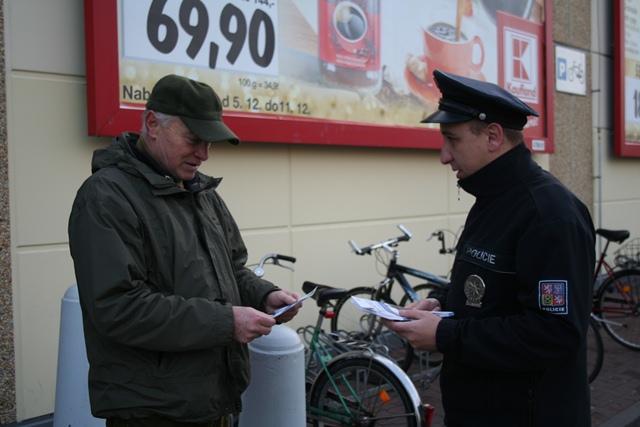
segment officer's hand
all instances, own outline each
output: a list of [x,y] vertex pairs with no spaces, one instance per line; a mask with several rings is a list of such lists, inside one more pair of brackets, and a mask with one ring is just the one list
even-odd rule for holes
[[250,307],[235,306],[232,307],[234,319],[234,328],[233,335],[235,340],[242,343],[248,343],[261,336],[269,334],[273,325],[275,325],[276,321],[273,317],[254,309]]
[[406,309],[412,309],[428,311],[441,311],[441,307],[440,303],[437,299],[433,298],[425,298],[412,303],[406,306]]
[[409,341],[409,342],[415,349],[423,351],[437,351],[436,344],[436,332],[438,324],[442,319],[438,316],[427,311],[415,310],[399,310],[399,315],[405,317],[412,319],[412,320],[404,322],[393,321],[382,319],[382,322],[390,329],[396,332],[401,336]]

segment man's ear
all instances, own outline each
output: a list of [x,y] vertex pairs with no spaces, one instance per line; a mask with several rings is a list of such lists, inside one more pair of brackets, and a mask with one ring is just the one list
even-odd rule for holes
[[489,150],[491,153],[500,152],[504,147],[506,142],[504,138],[504,134],[502,126],[496,123],[492,123],[487,126],[486,131],[488,136],[488,140]]
[[145,121],[145,125],[147,130],[147,134],[152,138],[156,138],[158,128],[159,126],[159,122],[157,117],[154,111],[150,110],[146,113]]

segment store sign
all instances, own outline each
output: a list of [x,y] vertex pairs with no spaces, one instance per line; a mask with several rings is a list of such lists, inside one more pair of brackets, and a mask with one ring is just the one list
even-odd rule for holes
[[544,85],[547,60],[542,46],[552,30],[543,25],[545,11],[537,0],[404,0],[400,2],[380,0],[85,0],[89,134],[110,135],[140,128],[140,114],[156,81],[166,74],[178,74],[210,84],[219,95],[225,108],[224,119],[243,141],[419,148],[440,148],[442,140],[437,126],[419,124],[420,120],[437,109],[440,94],[432,78],[434,68],[502,85],[542,114],[527,126],[524,133],[529,147],[533,139],[545,142],[543,151],[553,152],[550,89]]
[[555,51],[556,59],[555,63],[556,73],[556,90],[558,91],[581,95],[586,95],[586,54],[581,51],[560,46],[556,46]]
[[615,0],[614,11],[614,28],[617,30],[615,34],[614,65],[615,112],[614,117],[615,152],[617,156],[640,157],[640,0]]
[[544,37],[543,27],[504,12],[498,12],[497,16],[498,38],[498,46],[502,48],[498,50],[498,84],[531,106],[539,113],[538,117],[531,116],[524,128],[524,135],[532,138],[528,143],[530,150],[538,152],[551,152],[552,143],[547,140],[542,130],[545,123],[549,123],[543,101],[546,97],[543,81],[542,65],[544,61],[542,46]]

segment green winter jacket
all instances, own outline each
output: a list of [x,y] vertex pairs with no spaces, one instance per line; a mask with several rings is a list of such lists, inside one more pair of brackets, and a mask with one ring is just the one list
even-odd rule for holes
[[187,422],[205,422],[240,410],[240,395],[247,387],[250,375],[247,346],[234,341],[232,306],[239,305],[262,309],[263,298],[276,288],[272,283],[258,278],[245,266],[247,251],[235,221],[215,189],[221,180],[198,173],[199,185],[195,191],[188,191],[137,158],[132,148],[139,137],[133,133],[125,133],[114,139],[109,147],[97,150],[92,161],[92,174],[78,191],[69,220],[70,251],[73,258],[82,311],[87,353],[90,365],[89,390],[92,413],[95,417],[136,418],[159,415]]

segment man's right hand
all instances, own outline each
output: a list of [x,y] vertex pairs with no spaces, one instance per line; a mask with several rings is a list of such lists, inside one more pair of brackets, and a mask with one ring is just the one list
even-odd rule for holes
[[234,330],[233,335],[235,340],[242,343],[248,343],[261,336],[269,334],[271,331],[272,326],[276,324],[276,319],[264,313],[249,307],[235,306],[232,307],[234,319]]

